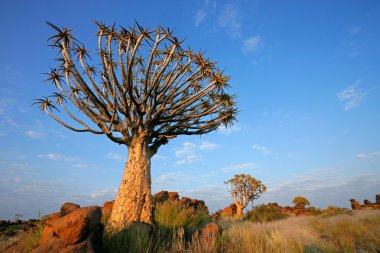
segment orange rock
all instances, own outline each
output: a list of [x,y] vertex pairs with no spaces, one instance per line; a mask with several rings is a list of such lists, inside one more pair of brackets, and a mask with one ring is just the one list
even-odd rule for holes
[[179,195],[178,192],[168,192],[169,198],[171,201],[175,201],[179,199]]
[[169,195],[167,191],[161,191],[157,193],[152,196],[153,201],[157,203],[161,203],[167,201],[169,199]]
[[78,243],[86,237],[88,231],[94,230],[100,222],[101,216],[101,209],[97,206],[89,206],[91,207],[79,208],[77,209],[67,215],[60,218],[56,220],[53,224],[54,233],[60,238],[61,238],[64,244],[68,245]]
[[218,224],[214,222],[209,222],[202,230],[202,235],[201,235],[203,239],[207,238],[218,238],[220,235],[222,231],[222,229]]
[[223,209],[221,214],[228,215],[233,215],[237,213],[237,209],[236,204],[232,204],[227,207]]
[[78,208],[80,208],[80,205],[74,203],[68,202],[66,203],[64,203],[61,207],[60,211],[62,215],[64,215],[68,214]]

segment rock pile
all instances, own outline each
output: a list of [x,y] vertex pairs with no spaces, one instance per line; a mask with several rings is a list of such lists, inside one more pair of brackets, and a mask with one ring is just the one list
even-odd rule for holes
[[73,203],[66,203],[62,205],[60,212],[49,215],[45,218],[45,224],[40,241],[40,246],[33,251],[34,253],[38,253],[59,252],[57,253],[72,252],[85,253],[95,252],[98,245],[95,243],[100,241],[102,229],[100,222],[102,214],[100,206],[91,206],[82,208],[78,205]]
[[350,199],[351,204],[351,208],[354,210],[367,209],[380,209],[380,194],[379,194],[374,197],[376,197],[376,201],[375,203],[371,203],[368,199],[365,199],[363,203],[365,203],[362,205],[357,201],[354,199]]
[[182,197],[180,200],[178,192],[176,192],[160,191],[152,196],[153,203],[160,204],[158,203],[163,203],[167,201],[177,201],[190,207],[195,207],[193,208],[198,209],[202,208],[208,212],[208,208],[203,200],[194,199],[186,197]]

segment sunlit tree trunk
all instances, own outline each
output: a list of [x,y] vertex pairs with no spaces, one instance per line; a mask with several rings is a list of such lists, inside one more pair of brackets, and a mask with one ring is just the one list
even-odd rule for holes
[[139,139],[134,139],[128,149],[129,153],[123,176],[107,226],[107,230],[117,231],[121,230],[133,222],[139,222],[152,223],[152,216],[151,209],[152,211],[151,194],[151,182],[150,161],[151,155],[146,141]]
[[243,217],[243,211],[244,207],[239,205],[235,205],[237,206],[237,214],[236,215],[238,219],[242,219]]

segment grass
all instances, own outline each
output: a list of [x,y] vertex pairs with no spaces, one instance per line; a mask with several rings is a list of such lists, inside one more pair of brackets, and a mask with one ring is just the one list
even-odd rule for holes
[[202,227],[211,220],[206,210],[193,208],[176,201],[169,201],[155,206],[154,215],[155,224],[151,226],[137,223],[131,225],[124,230],[116,234],[109,234],[105,233],[103,237],[103,252],[134,252],[138,253],[153,252],[169,252],[177,250],[183,250],[187,247],[189,247],[189,243]]
[[[249,220],[239,221],[232,218],[218,221],[223,230],[220,238],[202,238],[200,228],[210,219],[203,210],[198,210],[179,206],[173,203],[158,206],[155,211],[156,224],[152,225],[135,223],[121,232],[112,236],[104,234],[102,252],[162,253],[167,252],[172,253],[176,252],[191,253],[217,253],[221,252],[232,253],[259,253],[270,252],[274,253],[303,252],[315,253],[320,252],[380,252],[380,210],[360,210],[349,213],[344,209],[341,213],[333,216],[329,215],[289,217],[284,219],[267,222],[253,222]],[[20,241],[22,248],[19,252],[31,252],[38,244],[41,232],[41,227],[32,232],[24,235]]]
[[[12,226],[6,229],[8,230],[12,230],[12,234],[14,241],[11,241],[15,243],[15,248],[13,248],[12,252],[24,253],[28,253],[33,251],[33,250],[39,246],[39,243],[42,232],[43,227],[41,223],[38,223],[36,228],[25,232],[26,231],[19,230],[22,226],[18,225]],[[8,246],[13,243],[6,243],[8,244],[0,245],[0,252],[2,251]]]
[[156,206],[154,213],[154,219],[157,224],[162,227],[171,229],[176,228],[184,228],[188,232],[193,232],[198,229],[200,229],[207,223],[211,220],[206,210],[202,209],[203,208],[195,209],[194,207],[190,207],[184,204],[177,201],[168,201]]
[[[329,215],[291,217],[269,222],[251,222],[250,220],[240,221],[230,218],[218,221],[223,229],[222,235],[218,238],[205,239],[201,237],[200,224],[202,219],[195,214],[192,208],[192,212],[181,209],[179,206],[166,204],[155,210],[157,222],[155,226],[150,227],[135,225],[118,234],[116,237],[108,239],[105,252],[156,252],[217,253],[221,252],[232,253],[258,253],[271,252],[275,253],[302,252],[308,252],[312,253],[323,252],[380,252],[380,210],[360,210],[350,214],[342,209],[342,213],[333,216]],[[185,237],[186,229],[190,235]],[[260,217],[272,217],[272,214]],[[175,211],[179,211],[177,217]]]
[[279,210],[278,206],[276,206],[272,204],[263,204],[261,205],[255,206],[252,210],[247,212],[246,219],[247,219],[253,222],[267,222],[271,221],[280,220],[289,217],[289,215],[283,213]]

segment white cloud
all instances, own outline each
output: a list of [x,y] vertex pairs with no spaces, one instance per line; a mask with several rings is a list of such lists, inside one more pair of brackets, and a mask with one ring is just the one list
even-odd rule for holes
[[195,26],[197,27],[206,19],[207,15],[206,11],[203,9],[201,9],[197,11],[194,17]]
[[78,160],[78,158],[74,157],[72,157],[57,153],[50,153],[46,154],[38,154],[37,157],[44,158],[49,159],[47,160],[60,161],[70,162],[73,161]]
[[260,49],[262,43],[262,39],[261,36],[257,36],[259,35],[252,37],[244,41],[243,46],[243,52],[246,53],[250,53],[256,50]]
[[84,163],[76,163],[72,165],[72,167],[81,169],[86,168],[90,167],[89,166],[88,164]]
[[263,155],[269,155],[271,154],[271,150],[266,147],[258,145],[259,144],[256,144],[252,146],[252,147],[254,151],[258,151],[263,153]]
[[181,160],[176,161],[175,164],[178,165],[192,164],[196,162],[198,162],[202,160],[202,156],[197,154],[196,155],[197,148],[196,144],[189,142],[184,142],[182,145],[182,147],[177,149],[175,152],[175,156]]
[[240,171],[249,170],[253,168],[254,166],[255,168],[255,164],[251,163],[244,163],[246,164],[232,165],[228,166],[221,169],[225,172],[232,171]]
[[175,156],[180,159],[174,163],[177,165],[180,165],[191,164],[202,161],[203,160],[203,156],[198,152],[203,151],[209,151],[214,150],[217,146],[216,144],[208,141],[204,141],[198,145],[194,143],[190,142],[184,142],[181,147],[176,149],[175,152]]
[[227,135],[228,136],[233,134],[234,133],[241,131],[241,127],[240,126],[235,124],[230,127],[222,126],[222,125],[216,130],[220,133],[224,135]]
[[195,178],[184,175],[182,171],[178,171],[176,172],[170,172],[160,175],[157,179],[153,180],[156,181],[158,183],[164,183],[166,184],[170,183],[174,184],[177,182],[191,181]]
[[356,81],[354,85],[349,86],[341,91],[337,94],[339,99],[343,102],[344,102],[344,110],[346,111],[355,108],[361,101],[366,95],[366,93],[362,91],[358,88],[360,81]]
[[217,144],[207,141],[203,141],[200,146],[199,148],[202,150],[210,151],[215,149],[219,146]]
[[44,134],[43,133],[31,130],[29,130],[25,132],[25,135],[31,138],[36,139],[43,138],[44,136]]
[[107,159],[116,160],[124,160],[127,158],[120,155],[113,153],[108,153],[106,156]]
[[240,37],[241,33],[240,31],[242,23],[241,22],[241,14],[239,10],[235,5],[231,4],[228,4],[224,6],[219,14],[218,19],[218,26],[223,29],[224,29],[227,34],[232,38],[236,38]]
[[182,147],[176,150],[175,153],[176,157],[178,157],[178,158],[190,156],[194,154],[196,146],[194,143],[188,142],[184,142],[182,145]]
[[368,153],[357,154],[356,157],[363,160],[368,160],[373,159],[380,158],[380,151],[374,151],[376,152]]
[[93,199],[104,199],[104,197],[109,197],[105,199],[106,201],[115,198],[115,194],[117,193],[117,189],[106,189],[102,190],[99,190],[95,191],[89,195]]

